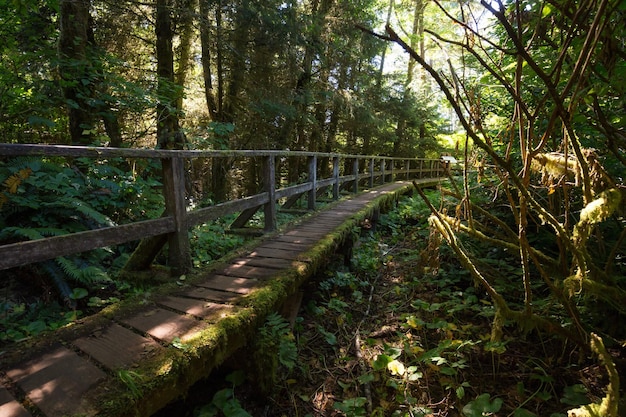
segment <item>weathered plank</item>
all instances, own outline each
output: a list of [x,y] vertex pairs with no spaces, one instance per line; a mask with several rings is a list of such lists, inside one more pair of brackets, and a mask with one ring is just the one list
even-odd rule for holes
[[114,370],[121,368],[125,368],[151,355],[162,347],[153,340],[139,335],[115,323],[111,323],[108,327],[97,330],[87,336],[75,340],[73,344],[81,350],[109,369]]
[[97,413],[93,406],[84,400],[83,395],[106,377],[105,373],[87,360],[64,347],[59,348],[7,371],[7,376],[13,380],[26,394],[29,399],[42,411],[48,416],[81,415],[91,416]]
[[208,301],[181,297],[169,296],[161,299],[157,300],[157,304],[161,305],[174,310],[201,318],[209,322],[216,322],[226,313],[232,312],[236,307],[226,304],[213,303]]
[[9,391],[1,387],[0,388],[0,416],[7,417],[32,417],[32,415],[16,400],[13,397],[9,392]]
[[123,323],[149,335],[159,340],[170,343],[177,338],[184,342],[186,340],[194,334],[202,330],[206,325],[195,319],[159,308],[151,308],[128,318],[122,320]]
[[149,220],[117,226],[52,237],[38,240],[21,242],[0,246],[0,270],[34,263],[58,257],[124,243],[174,231],[174,221],[170,216],[153,220]]

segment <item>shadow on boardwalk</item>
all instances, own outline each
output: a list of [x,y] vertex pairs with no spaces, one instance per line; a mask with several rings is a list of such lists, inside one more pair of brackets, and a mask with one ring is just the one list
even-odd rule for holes
[[[243,346],[270,313],[289,303],[301,284],[325,264],[350,233],[352,228],[376,209],[395,200],[398,195],[408,192],[412,186],[409,182],[397,182],[376,188],[335,204],[292,227],[262,240],[255,248],[240,254],[212,269],[198,271],[186,279],[184,286],[172,284],[150,297],[106,309],[101,313],[40,339],[26,342],[15,349],[1,354],[0,417],[124,416],[148,416],[184,394],[196,381],[207,376],[233,352]],[[439,180],[421,180],[425,186],[437,184]]]

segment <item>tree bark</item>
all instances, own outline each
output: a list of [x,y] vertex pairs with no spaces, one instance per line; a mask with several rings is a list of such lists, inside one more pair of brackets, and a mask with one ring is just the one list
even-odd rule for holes
[[185,140],[184,135],[180,129],[179,125],[177,105],[182,92],[182,86],[175,85],[174,72],[174,55],[172,46],[173,42],[172,20],[171,16],[172,4],[171,0],[157,0],[156,7],[156,45],[158,88],[157,121],[157,146],[162,149],[183,149]]
[[59,22],[60,30],[58,51],[60,60],[59,69],[64,96],[68,111],[70,139],[72,144],[81,145],[88,145],[92,143],[94,119],[90,112],[86,99],[92,94],[85,94],[84,90],[92,86],[90,78],[87,54],[89,47],[89,20],[90,0],[61,0],[59,10]]

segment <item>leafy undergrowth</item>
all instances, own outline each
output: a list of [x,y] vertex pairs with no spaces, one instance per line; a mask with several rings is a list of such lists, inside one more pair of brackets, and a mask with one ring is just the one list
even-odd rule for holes
[[[570,344],[552,336],[521,332],[516,326],[506,325],[503,342],[490,343],[494,309],[488,297],[475,288],[469,276],[427,228],[427,213],[402,215],[403,206],[381,220],[380,233],[365,229],[355,249],[350,269],[338,263],[302,292],[306,295],[292,335],[272,338],[275,352],[285,351],[285,345],[297,347],[297,360],[280,361],[273,387],[268,394],[259,390],[259,372],[245,371],[249,383],[243,383],[241,370],[229,375],[223,385],[201,388],[199,398],[214,400],[184,411],[180,406],[169,407],[164,415],[205,417],[214,416],[422,416],[505,416],[509,417],[566,416],[568,409],[600,400],[608,382],[604,371],[594,358],[584,356]],[[491,254],[502,262],[493,262],[508,278],[515,275],[501,254]],[[413,199],[403,204],[416,204]],[[268,346],[261,346],[267,355]]]

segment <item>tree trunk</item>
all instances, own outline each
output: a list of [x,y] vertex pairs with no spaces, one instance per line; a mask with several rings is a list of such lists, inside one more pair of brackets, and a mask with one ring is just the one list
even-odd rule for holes
[[89,48],[89,20],[90,0],[61,0],[59,10],[59,21],[60,31],[58,48],[60,61],[59,68],[64,96],[68,107],[69,129],[71,144],[88,145],[92,143],[94,119],[90,112],[87,102],[91,95],[90,93],[85,94],[85,90],[92,88],[90,77],[90,66],[86,56]]
[[[410,46],[412,50],[416,50],[418,46],[423,47],[423,43],[417,38],[421,35],[423,39],[424,13],[424,0],[417,0],[415,5],[414,16]],[[402,111],[399,115],[396,130],[395,140],[393,146],[392,156],[400,156],[402,152],[401,145],[407,142],[406,134],[407,122],[406,113]],[[409,59],[403,99],[403,103],[407,102],[411,93],[415,70],[417,64],[415,60]],[[420,49],[423,58],[424,50]]]
[[200,38],[202,55],[201,56],[203,72],[203,76],[205,91],[205,98],[210,121],[216,121],[218,112],[217,105],[213,88],[212,74],[211,61],[212,63],[211,46],[210,17],[209,0],[200,0]]
[[[194,33],[194,15],[198,4],[198,0],[182,0],[178,6],[180,10],[180,18],[177,23],[180,28],[180,38],[179,45],[177,49],[178,61],[178,67],[175,76],[176,84],[182,87],[185,87],[187,76],[191,65],[191,50],[192,40]],[[183,96],[181,93],[178,98],[177,106],[178,110],[183,108]]]
[[174,72],[174,57],[172,45],[173,35],[171,13],[172,8],[171,0],[157,0],[156,7],[156,45],[158,88],[159,100],[157,106],[157,146],[162,149],[182,149],[184,145],[184,134],[180,131],[177,110],[177,106],[181,92],[180,86],[175,85]]
[[[179,101],[179,89],[175,88],[174,77],[174,57],[172,45],[173,36],[171,14],[171,0],[157,0],[156,7],[156,47],[159,102],[157,104],[157,147],[163,149],[184,149],[184,134],[180,131],[176,105]],[[142,240],[125,265],[123,272],[131,272],[148,268],[167,241],[167,236],[161,235]]]

